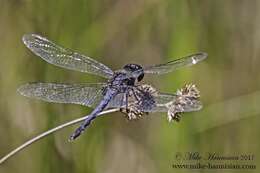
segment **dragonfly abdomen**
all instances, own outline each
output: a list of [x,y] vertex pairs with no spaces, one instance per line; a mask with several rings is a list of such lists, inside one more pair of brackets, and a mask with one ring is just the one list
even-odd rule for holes
[[83,131],[87,128],[100,112],[102,112],[111,100],[117,93],[116,90],[111,89],[107,89],[107,91],[104,96],[104,97],[100,103],[98,105],[85,120],[81,125],[81,126],[76,129],[75,132],[71,135],[70,140],[74,140],[75,139],[79,136],[80,136]]

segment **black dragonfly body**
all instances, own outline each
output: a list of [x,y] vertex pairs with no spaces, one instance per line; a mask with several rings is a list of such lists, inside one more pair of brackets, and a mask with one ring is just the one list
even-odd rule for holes
[[[94,107],[95,108],[88,117],[76,131],[72,134],[71,138],[72,140],[78,137],[98,114],[105,109],[114,108],[125,108],[127,111],[128,103],[128,96],[132,94],[134,98],[139,99],[135,96],[135,92],[140,92],[139,82],[143,79],[144,74],[162,74],[167,73],[185,66],[189,66],[197,63],[203,60],[207,57],[207,53],[199,53],[191,55],[175,60],[168,62],[169,63],[143,67],[137,64],[127,64],[121,70],[113,71],[103,64],[98,62],[93,59],[57,45],[43,37],[35,34],[28,34],[23,37],[24,44],[34,53],[49,63],[65,68],[97,75],[108,79],[108,83],[82,84],[68,84],[46,83],[29,83],[21,86],[18,90],[22,95],[39,99],[50,102],[80,104],[86,106]],[[155,96],[166,101],[172,100],[175,96],[170,97],[169,95],[160,94]],[[155,111],[148,107],[145,108],[147,104],[143,106],[143,111],[148,112]],[[199,109],[199,105],[193,110]]]

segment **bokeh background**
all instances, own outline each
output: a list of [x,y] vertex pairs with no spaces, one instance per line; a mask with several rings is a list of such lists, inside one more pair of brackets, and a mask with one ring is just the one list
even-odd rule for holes
[[[146,83],[150,83],[161,91],[173,93],[179,88],[188,83],[195,83],[201,92],[204,108],[198,112],[184,114],[180,123],[167,123],[166,114],[156,114],[148,116],[138,121],[129,122],[119,113],[114,113],[97,119],[82,137],[72,143],[67,142],[68,137],[76,126],[70,127],[56,133],[32,145],[0,166],[0,172],[19,172],[36,173],[59,172],[68,173],[103,172],[107,173],[118,172],[190,172],[195,170],[171,168],[173,163],[197,163],[193,161],[176,161],[176,153],[198,152],[202,155],[208,152],[226,156],[245,154],[254,155],[254,160],[241,163],[254,164],[259,168],[260,144],[259,132],[260,112],[260,78],[259,74],[260,58],[260,1],[254,0],[202,0],[198,1],[186,0],[73,0],[0,0],[0,136],[0,156],[3,156],[16,147],[37,134],[60,124],[89,113],[91,109],[86,107],[75,105],[52,104],[22,97],[15,91],[20,85],[30,81],[59,82],[99,82],[104,80],[99,77],[59,68],[49,64],[33,54],[23,45],[21,39],[24,33],[38,33],[59,44],[90,56],[114,69],[119,69],[125,64],[131,62],[142,64],[150,64],[161,63],[200,51],[208,52],[209,56],[203,63],[162,76],[145,76]],[[226,172],[244,172],[244,170],[226,170]],[[225,170],[210,170],[214,172],[225,172]],[[208,170],[197,170],[197,172],[208,172]]]

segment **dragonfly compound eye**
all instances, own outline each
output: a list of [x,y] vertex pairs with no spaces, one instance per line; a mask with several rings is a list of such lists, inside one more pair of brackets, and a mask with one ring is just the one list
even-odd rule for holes
[[137,79],[139,82],[143,79],[144,75],[144,73],[141,73],[138,77]]
[[142,66],[141,66],[137,64],[128,64],[123,67],[126,71],[131,72],[139,72],[137,73],[138,75],[137,80],[140,81],[143,79],[144,75],[143,69]]
[[126,64],[123,68],[127,71],[133,72],[138,70],[142,70],[143,69],[142,66],[141,66],[137,64]]

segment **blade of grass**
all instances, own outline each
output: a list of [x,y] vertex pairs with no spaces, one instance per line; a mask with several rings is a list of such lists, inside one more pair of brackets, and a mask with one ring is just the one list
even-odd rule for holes
[[[11,157],[13,156],[27,147],[41,139],[48,136],[49,135],[62,129],[69,126],[76,124],[85,120],[88,116],[81,117],[73,120],[66,123],[64,123],[56,127],[42,133],[38,135],[27,141],[10,152],[0,159],[0,164],[2,164],[6,161]],[[110,110],[106,110],[98,114],[98,116],[99,116],[110,113],[115,112],[120,110],[118,109],[108,109]]]

